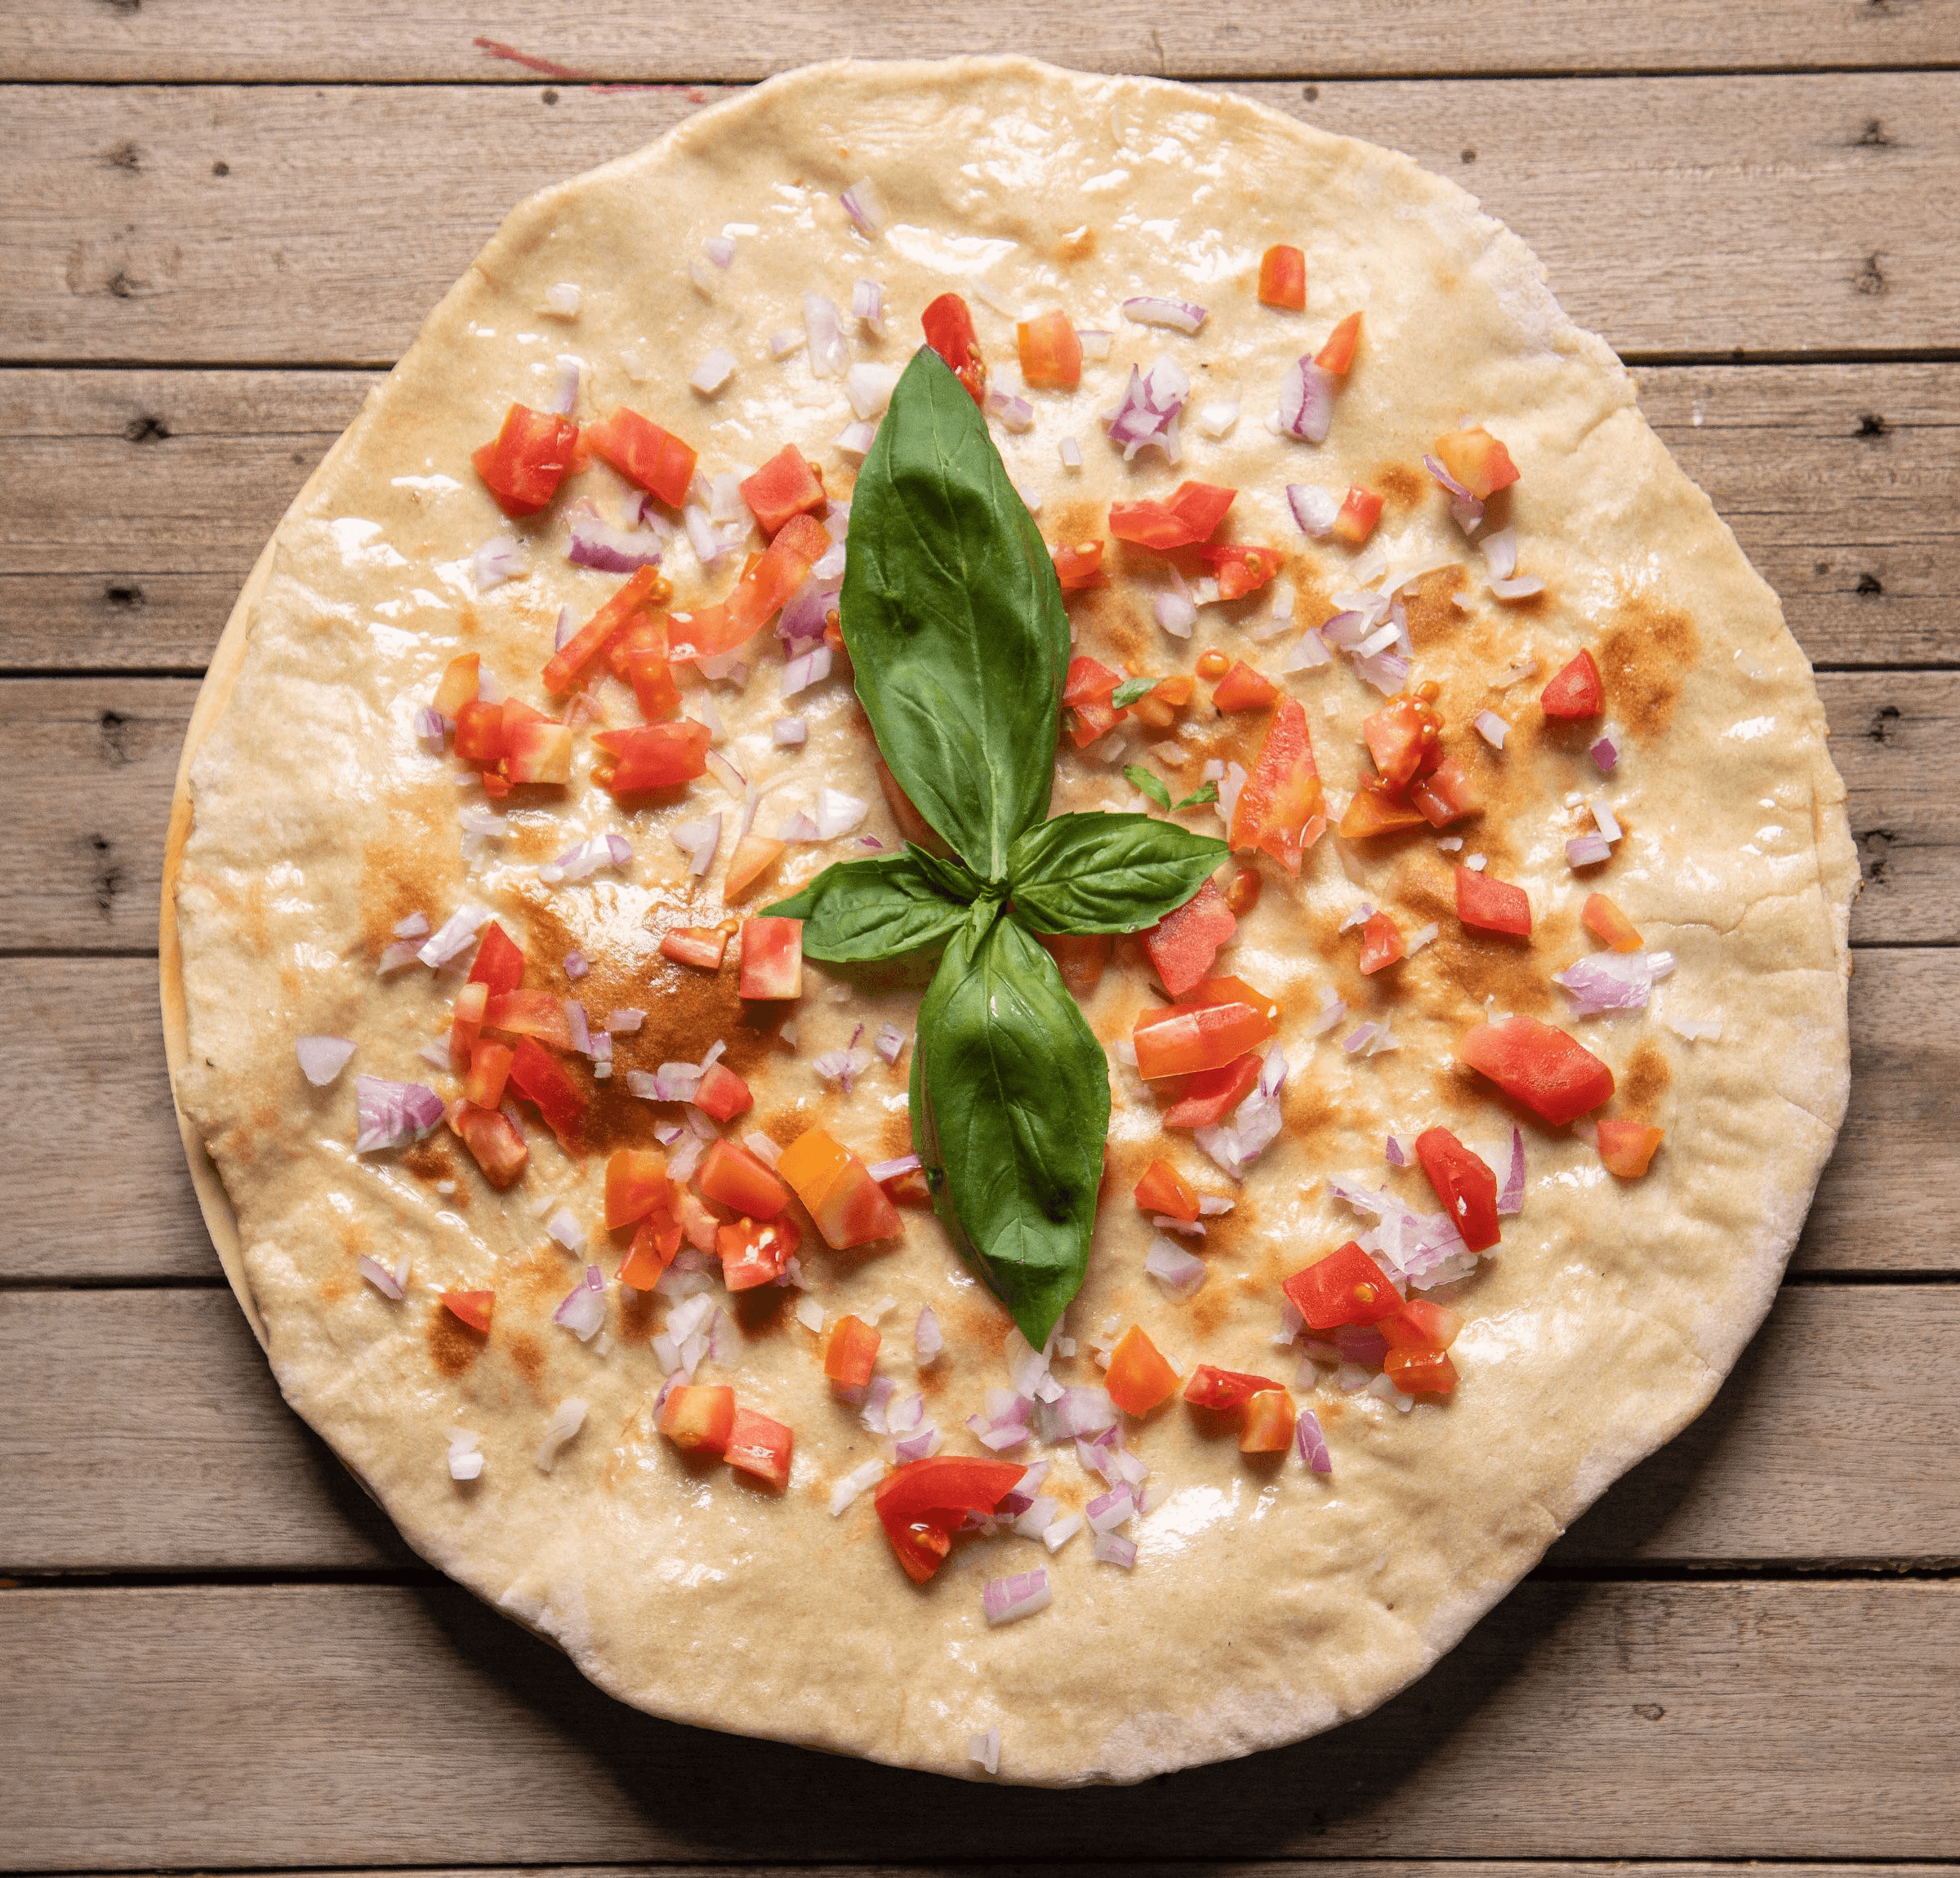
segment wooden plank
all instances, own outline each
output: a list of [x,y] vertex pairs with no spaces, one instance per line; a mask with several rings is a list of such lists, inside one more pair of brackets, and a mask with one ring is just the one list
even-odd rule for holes
[[[7,1481],[8,1530],[0,1542],[0,1572],[195,1572],[216,1569],[305,1572],[417,1564],[384,1517],[285,1404],[229,1292],[134,1290],[0,1292],[0,1478]],[[1548,1556],[1548,1564],[1602,1566],[1911,1560],[1960,1563],[1960,1479],[1944,1462],[1960,1443],[1960,1400],[1945,1384],[1960,1329],[1960,1292],[1942,1286],[1788,1288],[1710,1410],[1692,1428],[1618,1484]]]
[[1201,15],[1124,0],[1068,16],[1036,0],[960,7],[910,4],[861,10],[747,0],[710,7],[692,0],[650,10],[612,0],[584,7],[555,0],[509,0],[463,16],[441,0],[323,0],[288,19],[225,7],[222,0],[175,0],[167,11],[120,5],[81,15],[56,0],[33,0],[10,9],[0,43],[0,79],[537,82],[537,69],[485,51],[485,40],[551,65],[610,80],[757,79],[792,63],[840,56],[920,57],[951,51],[1025,53],[1089,69],[1146,71],[1179,77],[1597,71],[1951,64],[1960,38],[1960,8],[1948,0],[1903,6],[1853,0],[1738,7],[1723,0],[1672,0],[1588,9],[1580,32],[1562,0],[1521,0],[1486,13],[1467,34],[1461,11],[1440,0],[1372,7],[1361,0],[1272,0],[1262,7]]
[[[101,951],[154,945],[162,845],[181,736],[197,688],[193,680],[91,676],[0,680],[0,781],[14,807],[0,830],[0,949]],[[1954,943],[1960,931],[1960,673],[1872,672],[1823,673],[1817,680],[1833,730],[1833,754],[1846,781],[1869,885],[1853,910],[1852,936],[1858,943]]]
[[[392,360],[510,205],[525,194],[650,140],[708,92],[483,87],[26,88],[8,97],[17,168],[10,267],[0,278],[0,331],[13,359],[378,363]],[[1941,206],[1960,192],[1960,121],[1942,73],[1706,77],[1703,78],[1263,83],[1239,88],[1325,127],[1396,145],[1469,185],[1539,249],[1575,317],[1630,352],[1829,351],[1947,345],[1960,265]]]
[[[11,527],[0,545],[0,667],[15,670],[200,669],[261,545],[320,456],[354,415],[378,374],[317,371],[103,371],[0,370],[0,485],[16,492]],[[1960,364],[1922,363],[1858,366],[1646,367],[1638,376],[1648,415],[1689,474],[1705,488],[1766,578],[1782,594],[1793,630],[1814,662],[1860,667],[1960,661]]]
[[962,1863],[1043,1854],[1105,1860],[1325,1856],[1944,1858],[1960,1839],[1960,1585],[1859,1582],[1527,1583],[1420,1683],[1371,1718],[1300,1746],[1129,1789],[1058,1792],[954,1783],[659,1723],[611,1702],[556,1653],[458,1591],[372,1585],[14,1591],[0,1626],[0,1763],[11,1769],[0,1861],[29,1868],[593,1861],[936,1860],[956,1846]]
[[[1696,1860],[1434,1860],[1396,1858],[1392,1867],[1392,1878],[1763,1878],[1753,1864]],[[768,1865],[627,1864],[550,1866],[550,1878],[725,1878],[738,1869],[742,1878],[945,1878],[948,1866],[887,1863]],[[1290,1859],[1206,1860],[1198,1867],[1202,1878],[1391,1878],[1374,1859]],[[1779,1862],[1775,1878],[1952,1878],[1950,1864],[1837,1862]],[[416,1878],[536,1878],[537,1867],[418,1867]],[[1011,1867],[1012,1878],[1083,1878],[1085,1863],[1026,1862],[1017,1859]],[[1125,1878],[1199,1878],[1190,1862],[1125,1862]],[[373,1878],[372,1868],[310,1872],[308,1878]],[[236,1874],[234,1878],[278,1878],[263,1871]]]

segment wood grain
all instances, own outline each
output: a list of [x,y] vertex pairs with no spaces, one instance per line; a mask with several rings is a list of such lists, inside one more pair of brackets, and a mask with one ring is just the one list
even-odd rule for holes
[[[381,378],[365,371],[100,371],[0,370],[0,485],[15,492],[10,528],[0,544],[0,668],[17,670],[200,670],[258,550],[314,465]],[[1758,568],[1782,595],[1791,628],[1814,662],[1851,667],[1960,662],[1960,364],[1647,368],[1638,374],[1644,407],[1688,474],[1706,490]]]
[[[1206,1859],[1195,1869],[1191,1862],[1125,1862],[1123,1878],[1763,1878],[1753,1865],[1697,1860],[1436,1860],[1397,1858],[1387,1872],[1376,1859]],[[739,1878],[941,1878],[961,1867],[880,1862],[742,1865]],[[1791,1862],[1778,1863],[1774,1878],[1952,1878],[1950,1864]],[[656,1867],[642,1864],[550,1866],[550,1878],[728,1878],[729,1866],[662,1863]],[[416,1878],[537,1878],[537,1867],[417,1867]],[[1080,1878],[1085,1865],[1016,1861],[988,1868],[1003,1878]],[[308,1878],[376,1878],[372,1868],[308,1872]],[[234,1878],[272,1878],[269,1872],[243,1872]]]
[[[709,91],[483,86],[26,88],[8,96],[9,131],[25,157],[13,177],[10,268],[0,275],[0,333],[13,360],[387,363],[519,198],[653,139]],[[1939,72],[1699,78],[1258,83],[1237,88],[1328,128],[1396,145],[1472,188],[1539,251],[1574,317],[1629,353],[1836,351],[1949,345],[1960,264],[1943,207],[1960,191],[1960,118]]]
[[0,1862],[26,1867],[640,1860],[711,1862],[1012,1859],[1037,1846],[1048,1858],[1352,1857],[1421,1849],[1428,1857],[1943,1858],[1960,1838],[1960,1784],[1952,1780],[1951,1744],[1960,1733],[1960,1586],[1853,1582],[1526,1583],[1415,1687],[1366,1720],[1297,1747],[1132,1788],[1059,1793],[960,1784],[662,1724],[611,1702],[560,1656],[458,1590],[371,1585],[7,1591],[0,1633],[0,1756],[12,1787],[0,1824]]
[[648,10],[614,0],[578,7],[558,0],[508,0],[463,13],[442,0],[323,0],[289,16],[243,11],[219,0],[175,0],[167,10],[122,5],[82,13],[56,0],[25,0],[9,9],[0,40],[0,80],[400,80],[537,82],[536,69],[485,51],[483,40],[605,80],[759,79],[790,64],[842,56],[933,56],[955,51],[1025,53],[1089,69],[1157,73],[1176,77],[1682,70],[1952,64],[1960,38],[1960,7],[1949,0],[1875,5],[1869,0],[1810,0],[1800,6],[1737,7],[1727,0],[1678,0],[1588,7],[1582,33],[1562,0],[1521,0],[1486,12],[1468,33],[1460,9],[1440,0],[1370,7],[1361,0],[1271,0],[1263,7],[1205,14],[1121,1],[1066,16],[1036,0],[973,6],[878,3],[818,10],[781,0],[688,1]]
[[[191,1572],[230,1569],[300,1572],[416,1564],[386,1520],[281,1400],[269,1369],[229,1291],[0,1292],[0,1476],[8,1482],[9,1528],[0,1541],[0,1572]],[[1960,1330],[1960,1292],[1951,1288],[1806,1286],[1787,1289],[1709,1411],[1689,1431],[1619,1482],[1547,1557],[1550,1566],[1749,1565],[1902,1560],[1960,1564],[1960,1478],[1944,1463],[1960,1442],[1960,1401],[1945,1385]]]

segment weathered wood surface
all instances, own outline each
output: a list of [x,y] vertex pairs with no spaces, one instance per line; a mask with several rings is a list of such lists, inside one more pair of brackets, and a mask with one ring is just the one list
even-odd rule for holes
[[1111,1860],[1392,1854],[1417,1843],[1428,1857],[1944,1858],[1960,1838],[1951,1744],[1960,1733],[1960,1586],[1851,1582],[1526,1583],[1419,1683],[1373,1717],[1296,1747],[1127,1790],[1065,1793],[963,1785],[670,1726],[620,1708],[553,1650],[457,1589],[371,1585],[7,1591],[0,1635],[0,1756],[11,1791],[0,1817],[0,1862],[24,1867],[658,1860],[999,1860],[1027,1854]]
[[[9,1515],[0,1551],[2,1572],[316,1571],[417,1564],[373,1504],[286,1406],[229,1291],[134,1289],[93,1293],[0,1292],[0,1476],[8,1482]],[[1547,1557],[1550,1566],[1781,1565],[1901,1560],[1960,1564],[1960,1477],[1946,1462],[1960,1442],[1960,1400],[1947,1386],[1953,1349],[1960,1343],[1960,1292],[1949,1287],[1788,1288],[1713,1405],[1689,1431],[1619,1482]]]
[[[9,136],[26,157],[12,175],[9,268],[0,274],[0,332],[13,361],[389,363],[514,202],[529,192],[651,140],[713,92],[483,86],[26,87],[7,95]],[[1960,260],[1945,206],[1960,194],[1960,120],[1944,72],[1695,78],[1251,83],[1236,88],[1330,129],[1389,142],[1470,187],[1539,251],[1574,317],[1629,353],[1825,352],[1949,345]]]
[[1480,15],[1470,33],[1460,7],[1437,0],[1384,7],[1349,0],[1321,6],[1291,0],[1212,13],[1124,1],[1067,15],[1037,0],[964,8],[893,2],[826,10],[779,0],[686,1],[649,10],[615,0],[581,7],[555,0],[513,0],[466,11],[442,0],[324,0],[288,15],[240,9],[215,0],[78,9],[55,0],[16,0],[0,29],[0,79],[537,82],[541,73],[508,54],[605,80],[758,79],[789,65],[831,57],[937,57],[951,51],[1023,53],[1088,69],[1158,73],[1177,78],[1597,72],[1952,65],[1960,38],[1960,7],[1952,0],[1821,0],[1769,8],[1707,0],[1588,7],[1581,32],[1566,0],[1523,0]]
[[[1763,1878],[1758,1867],[1713,1861],[1485,1859],[1465,1860],[1395,1859],[1391,1867],[1371,1859],[1206,1859],[1195,1871],[1192,1862],[1125,1862],[1124,1878]],[[740,1878],[945,1878],[947,1864],[743,1864]],[[1950,1864],[1791,1862],[1778,1863],[1774,1878],[1952,1878]],[[550,1866],[550,1878],[727,1878],[729,1867],[662,1863],[657,1867],[638,1864]],[[987,1867],[998,1878],[1080,1878],[1083,1865],[1015,1861]],[[416,1878],[535,1878],[537,1867],[448,1867],[418,1868]],[[372,1869],[310,1872],[309,1878],[375,1878]],[[234,1878],[272,1878],[263,1871],[236,1874]]]
[[[365,372],[0,370],[0,485],[15,492],[8,531],[0,542],[0,670],[198,670],[266,535],[380,375]],[[1638,375],[1644,408],[1689,475],[1704,488],[1760,571],[1782,596],[1792,630],[1815,663],[1853,667],[1960,663],[1960,363],[1643,368]]]
[[[0,830],[0,950],[125,950],[155,944],[163,842],[184,727],[197,689],[194,680],[107,676],[0,680],[0,781],[11,809]],[[1833,732],[1832,754],[1846,781],[1868,886],[1852,910],[1853,941],[1876,944],[1951,943],[1960,939],[1960,674],[1878,671],[1820,674],[1818,683]]]
[[[0,1164],[35,1170],[14,1192],[10,1231],[0,1236],[0,1283],[92,1284],[217,1279],[218,1267],[192,1195],[167,1096],[152,958],[0,959],[0,1001],[17,1017],[13,1060],[38,1099],[0,1106]],[[1852,1086],[1848,1116],[1793,1264],[1806,1275],[1912,1274],[1960,1271],[1953,1220],[1960,1216],[1960,1159],[1951,1149],[1960,1132],[1960,950],[1892,949],[1861,952],[1851,989]],[[115,1143],[113,1161],[104,1164],[102,1141]]]

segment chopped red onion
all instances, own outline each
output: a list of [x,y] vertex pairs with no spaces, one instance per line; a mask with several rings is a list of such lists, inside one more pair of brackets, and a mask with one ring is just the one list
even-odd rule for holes
[[981,1765],[991,1776],[999,1771],[1001,1733],[996,1726],[985,1733],[969,1735],[966,1753],[969,1760]]
[[1521,1213],[1526,1173],[1524,1145],[1521,1129],[1514,1124],[1512,1130],[1511,1152],[1507,1176],[1497,1199],[1497,1209],[1500,1215],[1513,1216]]
[[820,839],[817,824],[813,817],[804,812],[799,811],[795,812],[782,824],[778,830],[777,839],[786,843],[813,842]]
[[1334,1028],[1346,1016],[1348,1007],[1341,998],[1330,987],[1325,989],[1323,1004],[1313,1019],[1304,1026],[1307,1035],[1318,1036]]
[[296,1044],[299,1063],[309,1083],[317,1087],[326,1087],[335,1079],[354,1053],[357,1045],[351,1040],[328,1035],[315,1035],[300,1037]]
[[362,1153],[394,1148],[429,1134],[443,1119],[446,1106],[434,1090],[419,1084],[393,1082],[365,1075],[356,1077],[358,1134],[354,1151]]
[[1590,747],[1589,754],[1601,773],[1610,773],[1615,767],[1619,754],[1617,746],[1610,737],[1603,736]]
[[889,1404],[886,1413],[886,1431],[893,1436],[902,1436],[913,1432],[920,1427],[924,1419],[924,1396],[917,1392],[911,1392],[904,1395],[894,1397]]
[[716,347],[710,349],[701,359],[688,380],[691,389],[705,396],[712,397],[724,389],[734,372],[737,363],[733,354],[723,348]]
[[1092,1531],[1098,1534],[1113,1530],[1134,1515],[1137,1508],[1130,1487],[1125,1483],[1116,1485],[1110,1491],[1090,1501],[1084,1509],[1086,1520]]
[[873,1376],[866,1387],[862,1399],[861,1422],[866,1431],[876,1434],[889,1432],[885,1411],[896,1386],[892,1378],[881,1374]]
[[822,641],[825,634],[829,614],[838,607],[839,593],[835,580],[819,580],[813,576],[802,585],[783,607],[777,625],[777,636],[793,647],[799,641]]
[[717,777],[734,793],[746,794],[747,779],[742,771],[721,751],[711,749],[706,754],[706,760],[709,767],[714,769]]
[[703,242],[703,248],[709,259],[724,270],[731,265],[736,253],[736,243],[725,235],[710,237]]
[[676,825],[670,832],[675,846],[688,857],[690,874],[696,876],[703,875],[712,864],[719,843],[722,819],[719,812]]
[[888,220],[886,209],[872,180],[868,176],[861,179],[840,194],[840,201],[856,229],[868,239],[876,238]]
[[1000,419],[1005,429],[1014,433],[1025,432],[1032,427],[1034,421],[1033,407],[1027,399],[997,390],[991,390],[987,393],[986,404],[988,412]]
[[592,836],[566,852],[539,870],[539,879],[548,884],[582,880],[604,868],[624,868],[633,859],[633,849],[624,837],[614,832]]
[[805,343],[804,335],[792,329],[782,329],[771,335],[768,343],[773,358],[781,359]]
[[1401,1168],[1408,1164],[1407,1155],[1400,1141],[1393,1133],[1386,1136],[1385,1156],[1388,1164]]
[[1301,671],[1319,668],[1331,662],[1331,655],[1323,638],[1317,630],[1309,629],[1301,634],[1273,670],[1280,675],[1290,675]]
[[1507,527],[1486,537],[1481,545],[1493,582],[1504,581],[1515,573],[1517,558],[1517,540],[1515,528]]
[[416,955],[421,963],[433,969],[443,965],[470,947],[478,932],[492,917],[490,909],[468,903],[457,910],[417,950]]
[[1108,358],[1112,349],[1115,336],[1113,332],[1107,329],[1078,329],[1076,336],[1082,346],[1085,360],[1094,362],[1103,362]]
[[1379,1368],[1386,1355],[1388,1344],[1381,1333],[1371,1327],[1348,1324],[1336,1328],[1334,1339],[1343,1360]]
[[867,800],[826,787],[819,794],[816,821],[817,838],[828,840],[851,832],[861,824],[870,810]]
[[1101,1387],[1072,1386],[1065,1388],[1053,1400],[1042,1403],[1039,1415],[1045,1438],[1053,1442],[1082,1435],[1094,1435],[1118,1427],[1118,1412],[1107,1391]]
[[1432,456],[1425,456],[1423,461],[1429,472],[1451,496],[1450,509],[1452,517],[1466,536],[1472,536],[1484,518],[1484,503],[1449,474],[1442,464]]
[[519,543],[511,536],[501,535],[485,541],[475,551],[471,562],[471,578],[477,593],[486,594],[505,582],[523,576],[527,567]]
[[1398,644],[1401,635],[1397,625],[1392,621],[1367,635],[1354,648],[1354,656],[1357,665],[1362,661]]
[[359,1257],[358,1265],[361,1275],[385,1296],[394,1301],[399,1301],[405,1297],[407,1262],[405,1257],[400,1262],[396,1271],[392,1271],[370,1256],[363,1254]]
[[786,699],[807,689],[831,675],[834,656],[830,645],[820,643],[787,661],[782,681],[781,696]]
[[1178,462],[1182,451],[1178,438],[1178,421],[1190,390],[1190,381],[1182,370],[1169,358],[1159,358],[1147,376],[1134,366],[1120,405],[1102,418],[1111,442],[1122,448],[1126,461],[1145,447],[1159,447],[1170,464]]
[[898,379],[894,367],[875,363],[859,362],[850,365],[844,376],[846,395],[858,421],[864,423],[880,416],[888,407]]
[[1610,1010],[1642,1008],[1647,1004],[1654,984],[1673,972],[1677,963],[1672,954],[1664,950],[1627,954],[1605,952],[1584,957],[1552,978],[1574,999],[1574,1017],[1584,1017]]
[[920,1169],[922,1164],[920,1156],[915,1153],[871,1164],[867,1170],[873,1180],[882,1182]]
[[1351,651],[1367,636],[1373,623],[1368,614],[1358,610],[1344,610],[1332,616],[1317,629],[1325,644],[1338,649]]
[[1544,590],[1544,581],[1539,576],[1526,576],[1511,579],[1492,580],[1488,583],[1490,592],[1499,599],[1508,601],[1530,597]]
[[938,1451],[942,1444],[942,1438],[937,1426],[928,1422],[915,1431],[897,1440],[894,1444],[894,1458],[901,1463],[929,1457]]
[[1340,507],[1340,497],[1326,489],[1313,485],[1293,484],[1286,486],[1285,494],[1294,519],[1302,532],[1311,537],[1321,540],[1330,538]]
[[590,968],[590,962],[582,952],[575,950],[566,953],[563,963],[563,968],[568,979],[573,981],[586,974]]
[[549,1235],[568,1251],[576,1254],[584,1249],[586,1239],[585,1230],[568,1207],[559,1206],[546,1222],[546,1229]]
[[1162,296],[1141,296],[1124,300],[1121,309],[1125,318],[1139,325],[1170,327],[1187,335],[1196,335],[1208,317],[1205,307]]
[[1058,453],[1065,467],[1072,470],[1078,470],[1082,466],[1083,456],[1079,442],[1074,436],[1061,438],[1058,447]]
[[1509,728],[1508,722],[1493,711],[1485,709],[1477,712],[1472,720],[1475,728],[1493,748],[1501,750],[1503,747]]
[[1158,592],[1152,599],[1152,613],[1159,626],[1174,636],[1188,639],[1196,621],[1196,612],[1183,582],[1174,572],[1174,588]]
[[889,1065],[895,1065],[905,1046],[906,1034],[888,1021],[882,1026],[874,1044],[876,1053]]
[[989,1625],[999,1625],[1037,1613],[1051,1603],[1052,1595],[1045,1569],[1037,1568],[1031,1572],[986,1582],[982,1593],[982,1609]]
[[1343,1048],[1351,1055],[1358,1053],[1374,1042],[1380,1031],[1380,1026],[1371,1021],[1365,1021],[1351,1035],[1343,1040]]
[[1355,672],[1385,696],[1392,696],[1404,688],[1412,665],[1410,659],[1396,652],[1384,651],[1369,656],[1356,656],[1352,661]]
[[1202,1260],[1160,1235],[1154,1238],[1144,1259],[1144,1269],[1177,1297],[1187,1299],[1196,1293],[1205,1282],[1208,1271]]
[[861,461],[867,455],[875,439],[876,426],[868,421],[853,421],[835,440],[834,446],[840,452]]
[[1330,1454],[1317,1416],[1310,1409],[1303,1408],[1298,1411],[1296,1423],[1296,1446],[1303,1462],[1316,1475],[1330,1475],[1333,1472]]
[[1092,1555],[1098,1561],[1111,1564],[1126,1569],[1134,1568],[1138,1550],[1134,1541],[1120,1533],[1104,1533],[1097,1534],[1092,1542]]
[[807,739],[807,722],[802,716],[782,716],[773,719],[772,726],[773,743],[778,748],[791,748],[802,745]]
[[1236,805],[1246,779],[1246,772],[1236,762],[1227,762],[1223,777],[1218,780],[1219,806],[1222,817],[1228,826],[1236,812]]
[[812,1060],[811,1067],[822,1080],[838,1082],[845,1094],[853,1092],[855,1077],[869,1066],[872,1060],[871,1053],[861,1049],[852,1048],[824,1052]]
[[555,317],[568,319],[576,318],[580,308],[581,290],[577,283],[564,282],[553,284],[546,289],[543,298],[543,309]]
[[1312,363],[1311,357],[1303,357],[1289,367],[1281,384],[1277,419],[1282,430],[1316,444],[1324,441],[1330,429],[1337,384],[1334,376]]
[[1565,844],[1569,868],[1576,869],[1603,862],[1611,858],[1612,850],[1610,844],[1598,832],[1590,832],[1570,839]]
[[881,283],[873,279],[860,278],[854,284],[850,311],[874,336],[884,337],[884,293]]
[[[1027,1499],[1025,1507],[1014,1514],[1012,1528],[1018,1535],[1031,1539],[1039,1538],[1060,1512],[1059,1502],[1048,1496],[1036,1496]],[[1003,1515],[1014,1510],[1004,1501],[1001,1510]],[[1022,1496],[1017,1494],[1009,1496],[1009,1501],[1019,1500]]]
[[826,296],[813,291],[805,291],[803,300],[804,316],[812,370],[819,378],[841,378],[849,364],[849,348],[843,336],[838,310],[834,302]]
[[589,1407],[585,1399],[570,1395],[562,1400],[555,1409],[535,1457],[537,1466],[546,1473],[551,1472],[560,1449],[581,1431]]
[[413,721],[414,733],[428,754],[440,755],[445,750],[448,726],[446,719],[431,706],[423,705],[416,710]]

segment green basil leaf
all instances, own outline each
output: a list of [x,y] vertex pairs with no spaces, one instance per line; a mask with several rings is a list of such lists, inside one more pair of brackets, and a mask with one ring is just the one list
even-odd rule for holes
[[1215,803],[1219,799],[1216,782],[1207,781],[1196,790],[1175,803],[1172,812],[1175,812],[1204,804]]
[[938,857],[909,843],[906,849],[915,865],[944,896],[964,906],[981,897],[985,884],[957,858]]
[[1048,955],[1018,927],[980,902],[949,946],[920,1012],[911,1080],[914,1137],[938,1213],[957,1246],[1006,1304],[1023,1335],[1038,1349],[1083,1281],[1093,1233],[1111,1106],[1104,1055]]
[[1136,702],[1152,690],[1158,680],[1145,677],[1127,680],[1120,685],[1112,694],[1111,703],[1116,708],[1126,708]]
[[1171,808],[1171,799],[1167,786],[1152,772],[1141,765],[1128,765],[1124,771],[1125,776],[1139,791],[1167,811]]
[[1013,845],[1009,888],[1016,919],[1033,932],[1077,933],[1131,932],[1149,926],[1192,898],[1229,852],[1224,842],[1146,815],[1088,812],[1056,817],[1024,834]]
[[914,850],[837,863],[827,867],[798,893],[764,910],[770,915],[802,919],[804,955],[831,963],[873,963],[947,943],[968,915],[965,905],[947,897]]
[[1062,688],[1070,654],[1068,623],[1052,561],[969,394],[934,352],[921,347],[902,374],[854,489],[841,603],[842,632],[853,662],[856,686],[885,761],[927,821],[983,880],[1001,879],[1012,840],[1045,814],[1051,791]]

